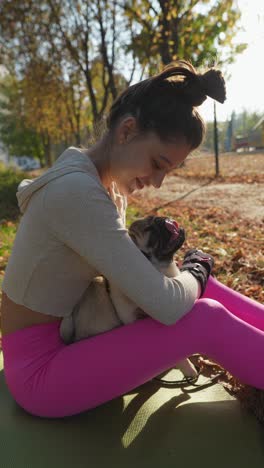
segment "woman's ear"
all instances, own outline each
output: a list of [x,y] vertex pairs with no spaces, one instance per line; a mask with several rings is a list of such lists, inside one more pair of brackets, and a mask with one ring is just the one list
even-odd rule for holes
[[128,116],[124,118],[123,118],[119,124],[117,130],[116,129],[116,134],[117,142],[122,145],[123,144],[129,143],[138,133],[138,128],[136,120],[133,116]]

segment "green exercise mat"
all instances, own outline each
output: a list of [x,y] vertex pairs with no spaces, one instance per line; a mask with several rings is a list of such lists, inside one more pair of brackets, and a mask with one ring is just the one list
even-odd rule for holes
[[[156,381],[151,381],[126,394],[99,407],[76,416],[60,419],[43,419],[29,415],[15,403],[8,391],[4,378],[2,354],[0,352],[0,468],[77,468],[81,467],[98,468],[173,468],[177,467],[186,468],[200,467],[207,468],[264,468],[264,429],[251,414],[241,408],[240,403],[232,397],[218,384],[194,393],[183,392],[180,388],[162,388]],[[179,371],[171,370],[165,377],[172,379],[179,378]],[[206,379],[200,375],[200,382]]]

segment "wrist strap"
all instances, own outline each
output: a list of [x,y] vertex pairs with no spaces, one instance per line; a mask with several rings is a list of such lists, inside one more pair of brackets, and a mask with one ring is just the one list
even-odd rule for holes
[[199,281],[201,288],[201,293],[199,297],[201,297],[204,293],[208,278],[208,273],[205,267],[198,263],[186,263],[181,267],[181,271],[188,271]]

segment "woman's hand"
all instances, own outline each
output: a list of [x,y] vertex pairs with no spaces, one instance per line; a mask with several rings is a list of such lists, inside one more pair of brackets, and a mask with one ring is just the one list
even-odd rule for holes
[[213,268],[214,264],[214,260],[212,256],[201,251],[197,249],[191,249],[185,254],[184,259],[182,265],[180,269],[182,271],[188,271],[199,281],[201,288],[201,292],[200,297],[202,296],[205,290],[207,282]]

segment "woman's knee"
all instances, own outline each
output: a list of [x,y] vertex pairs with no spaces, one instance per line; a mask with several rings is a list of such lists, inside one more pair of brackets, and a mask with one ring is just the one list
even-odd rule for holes
[[210,313],[214,313],[225,310],[224,306],[221,303],[214,299],[208,298],[201,298],[203,299],[199,299],[196,304],[203,312],[207,311]]

